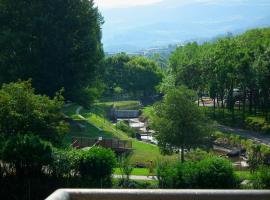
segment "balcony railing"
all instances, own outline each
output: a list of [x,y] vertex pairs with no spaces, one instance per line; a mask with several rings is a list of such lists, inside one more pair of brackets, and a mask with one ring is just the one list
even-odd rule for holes
[[118,189],[114,190],[110,189],[60,189],[55,192],[45,200],[270,200],[270,190],[122,190]]

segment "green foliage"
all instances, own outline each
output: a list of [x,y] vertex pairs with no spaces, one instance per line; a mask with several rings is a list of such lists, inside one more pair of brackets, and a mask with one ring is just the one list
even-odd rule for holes
[[[180,88],[168,90],[162,102],[154,106],[154,112],[151,118],[152,124],[155,131],[157,131],[157,139],[158,139],[160,148],[165,152],[170,152],[174,149],[178,149],[181,148],[181,152],[184,152],[184,149],[195,148],[204,144],[204,141],[211,132],[209,128],[209,123],[206,118],[196,105],[194,102],[194,97],[193,92],[183,87]],[[181,153],[181,158],[183,162],[184,159],[184,153]]]
[[0,83],[5,83],[18,80],[19,78],[25,80],[29,78],[33,78],[33,84],[39,93],[45,94],[52,96],[63,87],[65,88],[65,98],[76,101],[76,91],[91,86],[91,82],[96,79],[99,73],[98,69],[103,56],[103,51],[101,41],[101,27],[103,20],[93,0],[71,0],[67,1],[63,0],[50,0],[46,1],[40,0],[31,1],[27,0],[22,1],[12,0],[2,0],[0,4],[0,43],[1,47],[0,52]]
[[216,157],[212,157],[203,160],[197,163],[197,167],[198,171],[197,180],[199,188],[209,188],[222,189],[226,189],[237,188],[237,178],[235,174],[234,173],[233,168],[231,164],[228,160]]
[[253,183],[253,187],[256,189],[270,189],[270,169],[268,165],[268,167],[266,166],[261,166],[253,175],[254,182]]
[[103,186],[107,186],[111,185],[111,181],[113,170],[113,169],[116,165],[116,159],[114,154],[111,150],[97,147],[94,147],[89,150],[83,151],[79,167],[80,174],[82,178],[87,178],[97,185],[99,184]]
[[157,176],[159,183],[159,188],[176,188],[176,184],[177,173],[176,166],[166,160],[162,160],[158,162],[157,169]]
[[37,134],[42,138],[57,143],[61,142],[64,135],[68,130],[68,125],[64,122],[64,118],[61,112],[62,107],[64,102],[60,92],[52,99],[46,96],[36,95],[34,90],[31,86],[31,81],[24,82],[20,81],[19,82],[7,84],[3,84],[0,90],[0,134],[6,137],[10,137],[19,134]]
[[40,137],[32,135],[18,135],[8,138],[10,139],[6,140],[1,150],[1,157],[4,162],[11,164],[10,169],[13,167],[16,169],[16,174],[18,177],[25,176],[36,176],[41,174],[42,166],[50,164],[52,160],[52,148],[50,144],[41,140]]
[[134,138],[136,133],[136,131],[132,128],[124,121],[119,121],[118,123],[117,121],[116,128],[128,134],[128,136]]
[[162,163],[158,165],[157,174],[158,174],[159,186],[162,188],[193,188],[208,189],[231,189],[239,187],[239,182],[236,175],[234,173],[231,163],[227,160],[221,158],[215,157],[209,157],[200,161],[192,162],[179,163],[175,164]]
[[117,98],[122,93],[131,95],[137,97],[145,97],[150,96],[156,93],[156,88],[162,80],[163,74],[160,68],[156,62],[146,58],[142,57],[130,57],[122,53],[112,57],[108,57],[105,61],[106,70],[104,76],[104,81],[107,85],[108,88],[107,95],[115,95]]
[[105,85],[100,81],[95,81],[93,86],[89,86],[82,89],[78,89],[77,91],[74,91],[72,95],[76,96],[76,103],[80,104],[80,105],[85,107],[86,108],[90,108],[95,101],[99,99],[102,95],[104,91],[105,87]]
[[257,169],[258,169],[259,166],[263,164],[263,158],[261,150],[261,146],[259,145],[253,144],[249,150],[249,156],[248,160],[250,171],[253,172]]
[[118,185],[122,187],[123,188],[131,188],[132,181],[130,181],[130,176],[134,168],[131,163],[130,160],[131,162],[131,156],[129,155],[123,155],[121,158],[121,160],[119,164],[121,175],[122,176],[121,180]]
[[[203,95],[209,95],[212,99],[214,103],[214,107],[213,111],[215,116],[216,107],[222,109],[223,115],[226,107],[230,113],[231,119],[231,123],[238,123],[239,120],[235,118],[235,112],[236,102],[241,110],[241,115],[242,121],[246,118],[247,109],[251,113],[257,115],[258,111],[261,111],[267,122],[269,118],[268,116],[270,105],[269,97],[270,79],[270,61],[269,63],[270,53],[269,47],[270,41],[270,28],[263,29],[255,29],[238,36],[232,37],[221,38],[212,43],[206,43],[199,45],[196,43],[190,43],[177,48],[170,58],[168,74],[161,87],[163,91],[167,88],[171,88],[183,85],[197,92],[198,98],[202,98]],[[266,132],[267,126],[263,128]]]
[[49,166],[49,170],[52,176],[58,178],[70,178],[79,174],[79,166],[81,158],[81,152],[80,150],[68,149],[60,149],[54,148],[53,150],[52,157],[52,161]]

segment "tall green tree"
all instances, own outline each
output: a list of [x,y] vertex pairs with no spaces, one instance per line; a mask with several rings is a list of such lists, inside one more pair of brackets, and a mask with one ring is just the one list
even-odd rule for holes
[[101,27],[103,20],[98,10],[94,5],[93,0],[49,0],[45,1],[41,0],[0,0],[0,7],[0,83],[6,83],[20,79],[25,80],[32,78],[34,86],[39,93],[46,94],[52,96],[63,87],[65,88],[65,97],[71,100],[77,100],[74,92],[90,85],[97,75],[97,71],[100,62],[103,57],[103,50],[101,42]]
[[184,150],[186,149],[195,148],[203,145],[207,137],[211,130],[208,125],[210,123],[206,121],[206,119],[204,115],[196,105],[195,102],[196,97],[193,92],[183,87],[179,88],[173,89],[168,90],[162,102],[155,105],[153,114],[152,119],[154,129],[157,131],[157,138],[159,142],[158,144],[163,152],[170,152],[179,148],[181,152],[181,161],[184,162]]

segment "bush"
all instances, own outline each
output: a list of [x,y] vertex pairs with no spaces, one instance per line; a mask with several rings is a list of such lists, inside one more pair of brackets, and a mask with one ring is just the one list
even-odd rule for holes
[[112,185],[111,177],[113,173],[113,169],[116,165],[116,159],[115,155],[111,150],[98,147],[95,147],[87,151],[83,152],[82,151],[79,167],[79,171],[82,177],[83,178],[87,178],[92,182],[94,186],[109,187]]
[[221,158],[216,157],[212,157],[203,160],[197,163],[197,168],[198,172],[196,177],[197,181],[198,187],[204,189],[229,189],[236,188],[238,187],[238,183],[236,175],[234,173],[233,168],[231,164],[228,160]]
[[159,188],[178,188],[176,184],[177,174],[177,172],[176,165],[171,163],[167,161],[161,160],[163,161],[159,161],[157,165],[157,176],[159,183]]
[[118,123],[117,121],[116,128],[128,134],[128,136],[134,138],[136,134],[136,131],[132,128],[125,122],[123,121],[119,121]]
[[255,189],[270,189],[270,167],[262,166],[254,173],[253,178],[254,181],[253,185]]
[[170,165],[166,164],[159,165],[157,171],[158,175],[159,185],[162,188],[189,188],[212,189],[221,189],[238,188],[238,181],[236,175],[234,174],[232,166],[230,162],[224,159],[216,157],[211,157],[195,162],[187,162],[178,164]]
[[13,166],[16,170],[16,175],[20,177],[23,176],[39,176],[42,172],[42,166],[50,164],[52,160],[52,148],[50,143],[42,141],[39,136],[29,135],[18,135],[13,137],[12,137],[5,141],[3,148],[1,153],[3,161],[9,163],[12,168]]
[[79,173],[79,165],[81,157],[81,150],[67,149],[60,149],[54,148],[53,151],[53,157],[52,155],[53,160],[50,165],[49,168],[50,172],[53,177],[60,178],[69,178],[73,175],[78,175]]

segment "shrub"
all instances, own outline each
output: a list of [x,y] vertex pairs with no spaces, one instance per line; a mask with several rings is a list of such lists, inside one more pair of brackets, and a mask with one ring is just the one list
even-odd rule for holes
[[94,147],[88,151],[82,152],[79,167],[79,171],[82,177],[83,178],[87,178],[92,182],[94,186],[108,187],[111,186],[111,178],[113,171],[113,169],[116,165],[116,160],[115,155],[111,150],[98,147]]
[[134,138],[136,134],[136,131],[132,128],[125,122],[123,121],[119,121],[118,123],[117,121],[116,128],[128,134],[129,137],[133,137]]
[[173,165],[169,165],[166,163],[159,165],[157,171],[158,175],[159,185],[162,188],[189,188],[212,189],[220,189],[237,188],[239,183],[235,174],[234,174],[232,166],[230,162],[224,159],[216,157],[211,157],[195,162],[190,162],[180,163]]
[[169,162],[165,160],[161,160],[163,161],[159,161],[157,165],[157,176],[159,183],[159,188],[177,188],[177,185],[174,183],[176,183],[177,175],[176,165]]
[[39,136],[29,135],[17,135],[6,140],[2,149],[2,160],[10,164],[16,169],[16,175],[20,177],[21,176],[33,176],[40,175],[42,171],[42,166],[50,164],[52,160],[52,148],[50,143],[42,141]]
[[254,181],[253,185],[255,189],[270,189],[270,167],[262,166],[254,173],[253,177]]
[[81,150],[67,149],[60,149],[54,148],[53,150],[53,154],[52,156],[53,160],[50,165],[49,168],[50,172],[52,176],[58,178],[62,178],[66,177],[69,178],[73,175],[78,175],[79,173],[79,165],[81,157]]
[[217,157],[212,157],[203,160],[197,163],[197,173],[196,177],[198,186],[199,188],[212,189],[230,189],[238,187],[237,184],[238,183],[236,175],[234,173],[233,168],[229,160]]

